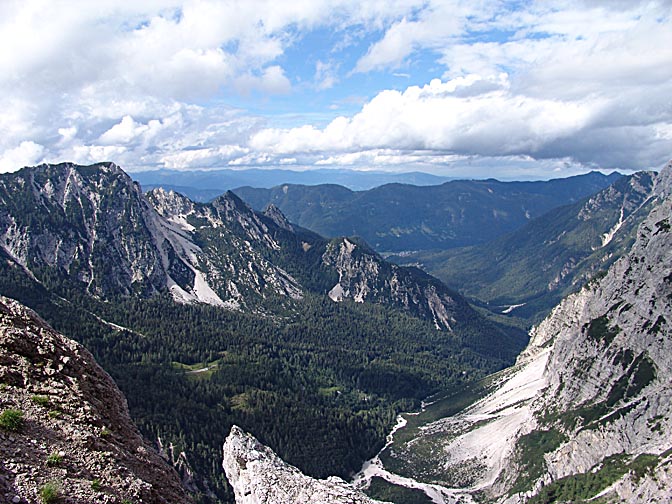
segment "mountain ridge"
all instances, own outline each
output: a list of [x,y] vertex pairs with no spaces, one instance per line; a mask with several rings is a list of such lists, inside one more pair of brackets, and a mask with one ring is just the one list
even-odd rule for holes
[[[0,200],[3,204],[1,245],[7,255],[37,278],[44,275],[43,269],[56,271],[74,285],[81,284],[89,294],[101,297],[132,294],[151,295],[168,289],[175,299],[185,302],[204,302],[234,309],[268,310],[268,296],[287,300],[286,304],[301,298],[305,289],[315,289],[316,285],[307,280],[306,272],[323,277],[325,282],[339,273],[325,259],[316,257],[319,249],[326,256],[327,241],[315,234],[293,227],[277,210],[270,216],[256,213],[230,190],[207,204],[194,203],[178,194],[157,189],[145,195],[118,166],[111,163],[85,167],[64,163],[59,165],[44,165],[0,177]],[[393,292],[383,296],[378,294],[375,302],[394,304],[418,314],[425,313],[417,294],[403,301],[395,299]],[[366,247],[359,252],[372,255],[368,262],[379,268],[384,261]],[[358,295],[338,297],[356,297],[360,302],[369,299],[361,289]],[[407,281],[414,282],[412,273],[404,276]],[[439,325],[449,328],[444,317]],[[303,277],[305,286],[297,279],[297,275]]]
[[260,210],[270,203],[280,208],[290,221],[326,236],[360,236],[376,250],[382,252],[402,252],[412,250],[444,249],[484,242],[514,229],[553,208],[579,199],[602,189],[622,175],[616,173],[606,176],[596,171],[589,174],[543,182],[501,182],[494,180],[476,181],[454,180],[441,185],[421,187],[401,184],[389,184],[364,191],[356,192],[334,185],[305,186],[286,184],[269,189],[240,188],[233,190],[254,208]]
[[485,244],[469,247],[388,257],[401,264],[419,265],[468,297],[492,309],[536,322],[566,295],[578,289],[583,283],[609,266],[632,244],[636,227],[647,214],[653,201],[654,172],[639,172],[621,178],[605,189],[576,203],[558,208],[530,221],[519,229]]

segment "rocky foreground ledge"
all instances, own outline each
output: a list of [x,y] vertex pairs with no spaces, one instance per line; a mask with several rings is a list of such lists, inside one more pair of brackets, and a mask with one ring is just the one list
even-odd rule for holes
[[223,447],[223,466],[227,477],[234,490],[237,504],[294,504],[298,503],[345,504],[380,504],[380,501],[372,500],[338,477],[331,477],[325,480],[318,480],[304,475],[296,468],[284,462],[269,448],[262,444],[256,438],[234,425]]
[[107,503],[111,504],[172,503],[192,503],[191,499],[182,487],[177,474],[143,439],[130,418],[125,399],[111,378],[94,360],[91,354],[79,344],[55,332],[33,312],[12,299],[0,297],[0,502],[12,504],[46,502],[64,504]]

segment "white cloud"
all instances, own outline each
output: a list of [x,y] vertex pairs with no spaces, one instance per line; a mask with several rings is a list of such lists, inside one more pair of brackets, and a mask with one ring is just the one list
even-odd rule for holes
[[149,126],[136,123],[131,116],[127,115],[122,118],[121,122],[113,126],[101,135],[99,139],[102,144],[107,145],[122,144],[127,143],[148,130]]
[[366,72],[388,68],[397,68],[415,51],[422,48],[437,50],[444,46],[456,42],[456,38],[464,33],[467,23],[477,23],[481,20],[491,18],[496,2],[486,0],[478,1],[450,0],[446,1],[434,0],[421,5],[416,19],[402,18],[390,26],[386,31],[383,38],[371,45],[365,55],[359,59],[354,70],[356,72]]
[[459,94],[481,84],[483,79],[476,75],[444,82],[435,80],[423,87],[411,86],[405,92],[383,91],[363,107],[362,111],[351,118],[339,117],[322,130],[307,126],[287,130],[269,129],[256,133],[249,143],[253,148],[281,154],[322,151],[383,149],[392,146],[398,149],[415,150],[453,151],[466,154],[506,155],[536,152],[549,143],[585,127],[599,108],[599,103],[577,103],[538,99],[512,94],[506,86],[507,80],[489,81],[484,92],[464,98]]
[[324,90],[332,88],[337,84],[339,79],[337,75],[338,65],[331,62],[325,62],[318,60],[315,66],[315,73],[314,80],[318,90]]
[[5,150],[0,158],[0,173],[13,172],[25,166],[33,166],[41,161],[44,150],[43,146],[30,141],[23,141],[16,147],[11,149]]
[[[90,162],[110,158],[130,170],[163,166],[180,167],[268,164],[378,166],[439,166],[457,158],[535,159],[549,168],[553,159],[605,166],[646,168],[660,166],[672,153],[672,35],[669,2],[557,0],[512,3],[498,0],[299,0],[291,2],[268,0],[111,0],[56,2],[0,2],[0,156],[4,171],[42,160]],[[347,94],[367,95],[358,113],[324,122],[324,111],[345,104]],[[432,82],[400,90],[384,89],[377,82],[379,75],[407,77],[410,83]],[[267,126],[288,123],[274,116],[296,107],[294,129]],[[250,104],[255,114],[225,104]],[[320,43],[300,45],[309,32]],[[314,102],[323,108],[317,114],[305,113]]]
[[248,74],[238,77],[235,84],[237,89],[243,94],[247,94],[253,91],[260,91],[264,93],[281,94],[288,93],[291,88],[291,84],[285,75],[283,70],[278,64],[264,69],[260,75]]
[[237,159],[248,154],[250,150],[236,145],[226,145],[218,147],[182,151],[164,156],[161,160],[166,168],[175,169],[221,167],[229,161]]

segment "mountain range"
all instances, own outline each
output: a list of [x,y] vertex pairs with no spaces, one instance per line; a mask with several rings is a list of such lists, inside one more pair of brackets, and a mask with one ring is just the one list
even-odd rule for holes
[[386,171],[335,169],[314,169],[303,171],[280,169],[260,169],[251,168],[238,170],[227,169],[203,170],[172,170],[164,169],[131,173],[132,178],[140,183],[146,191],[158,187],[182,193],[194,201],[207,202],[229,190],[244,186],[267,188],[286,183],[312,185],[329,183],[341,185],[353,190],[364,190],[390,183],[400,183],[418,185],[437,185],[449,179],[421,172],[404,172],[398,173]]
[[422,187],[403,184],[388,184],[365,191],[353,191],[338,185],[320,185],[312,186],[285,184],[268,189],[245,187],[238,188],[233,191],[256,209],[261,210],[270,204],[277,206],[290,221],[326,236],[360,236],[378,252],[401,252],[423,250],[446,249],[483,243],[514,230],[554,208],[580,200],[608,186],[622,175],[615,173],[607,176],[596,171],[584,175],[547,181],[529,182],[501,182],[494,180],[463,180],[446,182],[440,185]]
[[654,172],[639,172],[620,178],[608,187],[578,202],[558,208],[530,221],[520,228],[485,244],[433,252],[427,251],[388,257],[396,262],[417,265],[446,282],[474,301],[494,311],[537,323],[565,296],[579,289],[586,281],[603,272],[632,246],[637,227],[646,216],[655,200],[653,193]]
[[[559,305],[531,333],[531,341],[512,368],[507,369],[528,341],[525,332],[485,317],[454,290],[418,268],[391,264],[361,237],[341,236],[326,238],[286,217],[280,206],[266,201],[258,212],[231,191],[203,204],[162,188],[146,192],[112,162],[86,166],[65,163],[35,167],[0,176],[0,294],[13,297],[38,312],[59,331],[85,345],[111,375],[127,397],[130,413],[142,432],[177,469],[183,485],[197,503],[265,501],[294,502],[288,495],[324,495],[324,502],[370,501],[338,478],[315,483],[311,478],[350,477],[371,459],[356,481],[374,498],[404,504],[432,499],[521,503],[600,498],[608,502],[641,498],[659,502],[669,485],[669,379],[670,261],[671,165],[658,176],[646,172],[627,177],[615,176],[607,189],[602,175],[543,183],[469,182],[459,186],[465,204],[475,199],[486,204],[481,216],[459,222],[498,223],[514,231],[482,247],[455,251],[474,277],[458,286],[482,294],[492,283],[495,303],[517,299],[500,293],[537,294],[528,303],[535,317],[553,300],[591,280]],[[68,368],[59,347],[76,348],[14,302],[2,299],[7,325],[0,334],[18,334],[27,327],[45,362],[33,371],[48,377],[68,369],[68,381],[51,387],[69,389],[87,363]],[[40,410],[57,399],[34,384],[17,390],[20,355],[34,360],[27,348],[2,345],[0,386],[12,392],[10,403],[30,412],[30,426],[41,424]],[[120,441],[119,450],[139,440],[124,416],[116,423],[88,416],[79,430]],[[33,482],[4,488],[7,498],[32,499],[44,477],[36,472]],[[68,399],[68,416],[78,401],[98,407],[97,390],[108,390],[103,383]],[[104,491],[125,503],[117,479],[91,476]],[[399,412],[418,410],[403,420],[413,426],[389,435]],[[409,194],[403,185],[378,188],[382,194]],[[9,469],[32,463],[17,451]],[[440,391],[446,397],[425,403],[420,400]],[[312,188],[322,192],[329,201],[331,186]],[[76,464],[96,454],[80,452]],[[417,188],[436,195],[440,187]],[[336,188],[346,201],[352,191]],[[526,203],[513,212],[515,197]],[[479,267],[489,275],[482,280],[475,272]],[[72,487],[85,495],[81,480]],[[486,240],[473,234],[464,240]],[[167,502],[183,502],[174,495]]]
[[85,167],[64,163],[27,168],[0,178],[0,292],[32,307],[58,330],[84,344],[111,374],[128,398],[131,414],[147,437],[177,446],[181,475],[199,501],[231,500],[231,491],[217,463],[223,438],[234,421],[253,432],[290,461],[313,475],[338,474],[345,478],[381,446],[396,412],[417,406],[422,398],[444,386],[486,374],[511,362],[527,341],[524,332],[486,320],[458,294],[419,269],[397,266],[386,261],[359,239],[343,237],[328,239],[292,224],[272,205],[263,213],[256,212],[230,191],[203,205],[173,192],[157,189],[146,194],[119,167],[109,162]]
[[[640,503],[669,503],[672,474],[672,422],[670,377],[672,301],[672,162],[656,177],[649,209],[636,231],[630,248],[602,275],[562,301],[531,333],[531,341],[514,366],[444,400],[463,405],[437,417],[430,403],[418,414],[404,416],[383,451],[364,467],[356,483],[377,499],[381,483],[373,488],[374,480],[381,481],[387,495],[394,491],[396,504],[416,502],[529,504],[563,502]],[[227,472],[248,477],[236,479],[236,492],[246,490],[240,502],[251,502],[260,497],[265,482],[274,481],[274,488],[291,490],[300,480],[303,490],[323,488],[330,482],[305,480],[240,430],[233,430],[224,447]],[[278,494],[273,501],[279,504],[294,502]],[[255,453],[249,468],[237,462],[246,460]],[[264,475],[254,472],[265,466]]]

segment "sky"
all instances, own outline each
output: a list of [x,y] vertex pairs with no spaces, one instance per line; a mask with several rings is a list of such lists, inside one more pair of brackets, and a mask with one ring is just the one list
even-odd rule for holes
[[180,170],[259,167],[295,169],[346,168],[361,170],[422,171],[439,175],[530,179],[566,176],[594,169],[627,171],[659,168],[672,157],[672,1],[600,0],[285,0],[0,0],[0,173],[44,162],[69,161],[84,164],[111,160],[130,172],[163,168]]

